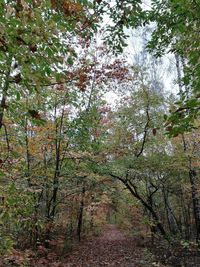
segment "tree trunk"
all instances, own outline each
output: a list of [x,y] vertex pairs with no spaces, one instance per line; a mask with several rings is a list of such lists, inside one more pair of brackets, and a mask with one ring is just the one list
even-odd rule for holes
[[112,174],[109,174],[113,177],[121,181],[135,198],[139,200],[142,205],[149,211],[152,216],[153,219],[155,223],[156,228],[157,228],[162,236],[169,242],[170,242],[169,238],[166,231],[165,231],[164,227],[160,221],[158,216],[156,212],[153,208],[153,207],[148,204],[138,193],[135,185],[129,181],[126,180],[120,177],[116,176]]
[[166,192],[165,188],[163,186],[163,191],[162,189],[164,201],[165,207],[166,212],[167,220],[169,227],[170,232],[174,235],[177,233],[177,229],[180,233],[181,231],[178,226],[177,220],[172,210],[171,206],[169,202],[168,195]]
[[5,74],[5,80],[2,90],[2,97],[0,103],[0,129],[2,128],[3,124],[4,111],[6,107],[6,103],[7,93],[9,88],[10,80],[9,82],[11,69],[12,57],[9,57],[7,62],[8,68],[6,73]]
[[198,243],[200,240],[200,199],[198,195],[198,190],[197,177],[197,173],[195,169],[193,168],[192,167],[191,158],[190,161],[190,168],[189,175],[191,186],[192,195],[193,209],[195,222],[196,228],[196,239]]
[[78,239],[80,242],[81,238],[81,235],[83,222],[83,218],[84,204],[85,188],[85,186],[83,185],[81,197],[80,207],[79,212],[78,218],[77,233]]

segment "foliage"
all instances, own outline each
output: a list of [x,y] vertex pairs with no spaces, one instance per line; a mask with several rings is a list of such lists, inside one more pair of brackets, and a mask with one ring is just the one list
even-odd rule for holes
[[[162,235],[170,244],[175,240],[192,240],[195,234],[198,242],[200,238],[199,185],[198,175],[199,167],[199,131],[198,127],[199,99],[198,89],[199,83],[198,36],[196,32],[198,28],[198,4],[191,5],[191,1],[152,1],[152,10],[143,10],[141,1],[56,1],[3,0],[0,6],[0,81],[1,87],[0,98],[0,223],[0,253],[5,254],[13,248],[23,250],[32,248],[39,253],[46,255],[50,249],[63,252],[87,235],[100,234],[102,227],[108,222],[116,223],[132,232],[138,232],[145,237]],[[177,55],[182,64],[180,86],[180,100],[170,104],[172,98],[167,98],[162,88],[162,81],[152,80],[151,67],[137,65],[131,66],[123,56],[119,56],[126,44],[127,37],[125,29],[156,21],[156,26],[148,46],[158,57],[170,51]],[[107,16],[112,21],[100,31],[101,37],[95,35]],[[117,98],[116,102],[107,103],[106,97],[108,93]],[[167,127],[171,140],[165,133]],[[169,108],[172,114],[166,114]]]
[[147,22],[156,22],[156,26],[148,46],[149,49],[154,51],[157,56],[172,52],[176,55],[180,56],[182,62],[183,74],[182,80],[178,82],[181,88],[180,95],[180,101],[176,102],[171,114],[167,121],[169,126],[168,131],[171,136],[174,136],[178,133],[182,133],[195,127],[195,121],[198,117],[199,113],[199,87],[200,83],[199,76],[200,78],[199,51],[199,35],[197,34],[199,27],[199,22],[200,6],[198,2],[190,1],[174,1],[152,1],[152,9],[147,14]]

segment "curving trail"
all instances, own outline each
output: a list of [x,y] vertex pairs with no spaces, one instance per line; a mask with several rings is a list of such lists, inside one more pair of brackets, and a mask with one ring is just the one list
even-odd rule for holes
[[162,266],[149,263],[149,257],[146,252],[144,248],[139,245],[135,238],[128,237],[120,230],[114,225],[107,225],[104,231],[100,237],[94,238],[90,241],[84,242],[78,246],[78,248],[69,255],[65,260],[64,267],[98,267],[102,266],[113,267],[141,267]]

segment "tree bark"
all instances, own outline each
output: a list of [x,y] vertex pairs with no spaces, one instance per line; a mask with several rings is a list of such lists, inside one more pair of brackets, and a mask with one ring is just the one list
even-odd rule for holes
[[167,220],[169,227],[170,232],[174,235],[177,233],[177,229],[179,233],[180,231],[181,233],[181,231],[178,226],[177,220],[172,210],[169,200],[168,195],[164,187],[163,188],[162,190],[163,196],[165,207],[166,212]]
[[78,218],[77,233],[78,239],[80,242],[81,238],[81,235],[83,222],[83,218],[84,204],[85,188],[85,186],[83,185],[81,197],[80,207],[79,212]]
[[5,74],[5,80],[4,85],[2,89],[2,97],[0,103],[0,129],[2,128],[3,124],[4,111],[6,107],[6,103],[7,93],[9,88],[10,80],[9,82],[11,69],[12,57],[9,57],[7,62],[8,68],[6,73]]
[[199,242],[200,240],[200,199],[198,195],[198,190],[197,177],[197,173],[195,169],[193,168],[192,167],[192,163],[190,158],[190,163],[189,168],[190,168],[189,172],[189,176],[191,185],[192,196],[193,208],[195,222],[196,228],[196,241]]

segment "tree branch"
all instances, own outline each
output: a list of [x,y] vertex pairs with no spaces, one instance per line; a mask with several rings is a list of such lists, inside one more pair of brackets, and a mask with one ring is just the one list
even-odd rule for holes
[[147,92],[146,92],[148,99],[147,105],[146,108],[146,113],[147,121],[144,128],[144,134],[142,144],[140,151],[136,154],[136,157],[139,157],[143,152],[145,144],[147,137],[150,120],[149,109],[149,97]]

